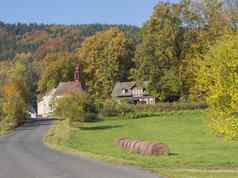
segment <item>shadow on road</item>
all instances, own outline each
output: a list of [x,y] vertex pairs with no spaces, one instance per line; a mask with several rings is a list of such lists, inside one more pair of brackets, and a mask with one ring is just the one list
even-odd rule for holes
[[57,119],[42,119],[34,118],[31,120],[26,121],[26,123],[20,127],[16,129],[17,131],[28,130],[32,130],[37,127],[42,126],[48,126],[52,124],[52,122],[56,120]]

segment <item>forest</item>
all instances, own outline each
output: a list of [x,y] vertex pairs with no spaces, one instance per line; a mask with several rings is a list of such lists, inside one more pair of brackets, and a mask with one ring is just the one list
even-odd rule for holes
[[202,101],[208,103],[211,110],[211,127],[220,133],[236,137],[238,133],[237,121],[234,117],[238,103],[237,97],[238,65],[238,36],[237,32],[238,24],[238,0],[221,1],[217,0],[210,0],[196,1],[184,0],[178,3],[159,2],[155,7],[151,16],[142,27],[123,25],[104,25],[100,24],[82,25],[21,24],[23,23],[14,24],[0,23],[0,78],[1,98],[0,117],[2,121],[1,127],[9,126],[14,127],[23,122],[20,118],[25,119],[26,110],[36,107],[36,100],[61,82],[73,80],[74,67],[78,62],[82,67],[82,80],[89,94],[98,99],[108,99],[116,81],[149,81],[148,91],[157,98],[158,102],[177,101]]

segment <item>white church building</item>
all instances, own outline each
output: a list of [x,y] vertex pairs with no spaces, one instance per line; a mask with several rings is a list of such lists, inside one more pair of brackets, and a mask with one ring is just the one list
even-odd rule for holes
[[84,92],[80,79],[80,65],[78,64],[75,69],[74,80],[74,81],[65,82],[61,82],[58,86],[50,91],[44,96],[39,100],[37,108],[37,115],[40,117],[47,118],[52,116],[54,109],[52,103],[59,98],[63,97],[76,92]]

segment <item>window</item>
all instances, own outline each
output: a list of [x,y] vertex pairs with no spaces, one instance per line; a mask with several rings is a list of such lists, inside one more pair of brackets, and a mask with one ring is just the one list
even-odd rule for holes
[[123,94],[127,94],[128,93],[128,89],[123,89]]
[[143,95],[143,89],[141,88],[134,88],[132,91],[134,97],[142,97]]

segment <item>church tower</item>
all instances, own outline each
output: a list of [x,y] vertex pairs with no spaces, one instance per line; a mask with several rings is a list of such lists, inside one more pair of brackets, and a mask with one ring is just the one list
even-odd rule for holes
[[80,68],[80,64],[77,64],[75,68],[74,78],[75,82],[81,82],[81,77],[80,72],[81,72]]

